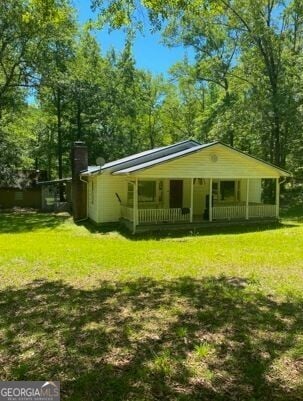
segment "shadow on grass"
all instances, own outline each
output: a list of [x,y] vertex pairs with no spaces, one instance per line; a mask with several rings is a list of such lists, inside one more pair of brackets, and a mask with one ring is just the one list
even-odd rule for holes
[[78,289],[60,282],[35,281],[25,288],[3,290],[0,294],[0,330],[1,340],[0,355],[1,367],[0,380],[61,380],[62,400],[76,401],[85,400],[121,401],[166,400],[221,400],[298,401],[303,399],[302,377],[303,373],[302,353],[303,305],[301,301],[279,302],[258,292],[253,292],[249,283],[240,278],[209,278],[202,279],[182,278],[171,281],[155,281],[147,278],[126,282],[101,282],[97,288],[90,290]]
[[[106,224],[97,226],[88,221],[82,222],[77,225],[84,226],[89,232],[107,234],[115,231],[127,238],[134,241],[151,239],[158,240],[169,237],[182,237],[190,235],[201,236],[206,235],[237,234],[266,231],[271,230],[278,230],[291,227],[296,227],[296,223],[303,222],[303,211],[296,209],[284,212],[284,217],[295,224],[289,222],[285,223],[276,222],[276,223],[269,222],[257,223],[246,225],[242,223],[229,223],[225,226],[217,227],[201,227],[192,229],[172,230],[159,229],[159,231],[140,233],[133,235],[122,223]],[[39,229],[53,229],[59,226],[71,217],[67,214],[55,214],[31,212],[2,212],[0,215],[0,233],[18,233],[38,230]]]
[[26,213],[14,212],[9,212],[7,213],[0,213],[0,233],[18,233],[38,230],[41,229],[52,229],[62,224],[65,220],[69,218],[69,215],[66,214],[62,215],[44,213],[30,212]]
[[260,223],[249,224],[249,225],[233,223],[229,223],[225,226],[205,227],[190,229],[177,229],[169,230],[164,228],[157,231],[138,233],[134,235],[121,223],[113,224],[96,225],[88,221],[79,224],[84,227],[91,233],[109,234],[115,231],[126,238],[133,241],[148,240],[159,240],[170,237],[179,238],[191,235],[193,236],[228,235],[250,233],[274,230],[279,230],[291,227],[296,227],[296,224],[276,222]]

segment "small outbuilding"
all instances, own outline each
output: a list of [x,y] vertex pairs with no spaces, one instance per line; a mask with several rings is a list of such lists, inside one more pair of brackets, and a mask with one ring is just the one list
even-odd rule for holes
[[38,181],[46,179],[46,171],[34,170],[16,170],[12,175],[9,181],[5,181],[0,184],[0,209],[9,209],[15,207],[40,209],[42,204],[41,189],[42,188],[38,185]]

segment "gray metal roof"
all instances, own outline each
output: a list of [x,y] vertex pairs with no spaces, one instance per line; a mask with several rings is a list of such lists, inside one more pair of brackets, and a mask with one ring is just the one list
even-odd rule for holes
[[267,165],[282,172],[284,176],[290,176],[291,174],[287,171],[281,168],[256,157],[243,152],[219,141],[211,142],[213,143],[201,144],[194,140],[187,140],[175,144],[138,153],[112,162],[107,163],[101,167],[99,166],[89,166],[87,171],[81,173],[82,176],[101,173],[107,171],[115,175],[121,175],[130,174],[137,171],[152,167],[159,164],[196,152],[211,146],[218,144],[222,145],[233,150]]
[[102,167],[98,166],[88,166],[87,170],[84,170],[83,173],[92,173],[100,171]]
[[160,158],[168,155],[175,154],[180,151],[192,148],[202,144],[194,140],[186,140],[181,142],[170,145],[163,147],[156,148],[135,154],[104,164],[102,167],[98,166],[89,166],[88,170],[81,172],[83,176],[87,175],[96,174],[107,170],[113,173],[113,172],[138,165],[149,161],[156,160]]
[[191,148],[178,152],[153,160],[143,163],[121,170],[119,170],[115,172],[113,172],[114,175],[127,174],[140,170],[148,168],[171,160],[177,158],[182,157],[200,150],[211,146],[219,142],[212,142],[214,143],[210,143],[201,145],[197,145]]
[[[110,162],[106,163],[102,166],[88,166],[88,170],[85,171],[88,173],[94,173],[108,169],[112,167],[114,167],[119,164],[125,163],[133,160],[139,158],[152,154],[164,148],[153,148],[155,149],[145,151],[135,154],[126,157]],[[83,173],[83,175],[88,175],[84,173]]]

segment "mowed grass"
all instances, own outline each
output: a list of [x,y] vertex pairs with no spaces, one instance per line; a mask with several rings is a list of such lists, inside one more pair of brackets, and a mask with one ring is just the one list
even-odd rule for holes
[[303,398],[303,212],[298,208],[279,225],[232,228],[191,233],[178,233],[149,235],[133,237],[115,229],[99,232],[88,225],[76,225],[66,216],[30,213],[20,214],[0,214],[0,380],[61,380],[62,400],[119,400],[227,400],[276,400],[299,401]]

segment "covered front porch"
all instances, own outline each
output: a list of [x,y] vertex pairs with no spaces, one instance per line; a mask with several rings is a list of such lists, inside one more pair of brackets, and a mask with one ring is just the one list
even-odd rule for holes
[[137,229],[143,226],[157,225],[159,229],[172,227],[171,225],[191,227],[199,223],[211,224],[235,221],[243,221],[259,219],[277,219],[279,215],[279,196],[280,188],[279,179],[271,179],[271,188],[275,190],[271,200],[266,200],[264,189],[269,186],[269,180],[244,178],[224,179],[216,178],[152,179],[136,179],[127,181],[127,202],[121,205],[121,217],[128,227],[135,233]]

